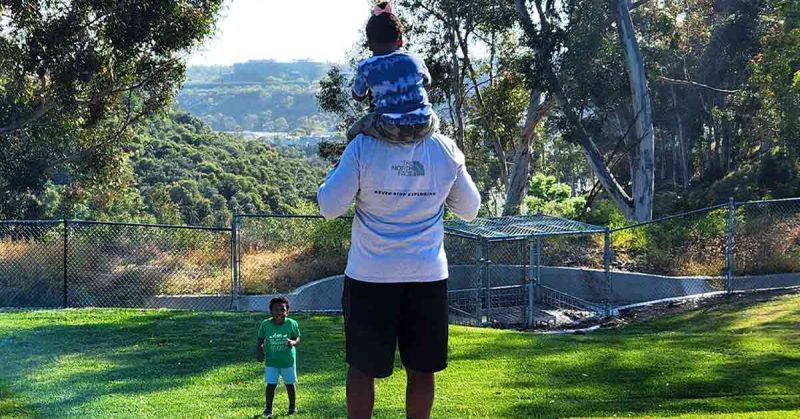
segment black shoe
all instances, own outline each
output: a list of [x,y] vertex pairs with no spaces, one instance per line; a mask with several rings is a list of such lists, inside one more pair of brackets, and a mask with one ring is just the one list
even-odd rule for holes
[[296,410],[295,408],[290,408],[287,413],[287,415],[292,415],[298,412]]
[[263,418],[266,419],[272,419],[273,417],[272,413],[270,410],[266,410],[266,408],[263,413]]

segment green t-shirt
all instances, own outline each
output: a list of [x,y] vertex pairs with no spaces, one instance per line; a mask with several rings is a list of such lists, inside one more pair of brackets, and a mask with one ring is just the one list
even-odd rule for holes
[[258,338],[264,338],[264,343],[265,365],[270,367],[281,368],[288,368],[294,366],[296,361],[296,348],[288,346],[287,339],[295,339],[300,337],[299,327],[296,321],[287,317],[281,326],[273,323],[272,318],[262,321],[258,331]]

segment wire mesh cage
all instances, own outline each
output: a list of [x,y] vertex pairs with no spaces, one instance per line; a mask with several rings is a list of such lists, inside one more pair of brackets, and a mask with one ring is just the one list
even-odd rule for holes
[[[445,248],[448,256],[450,276],[448,287],[451,321],[455,323],[474,325],[531,326],[558,321],[557,317],[543,309],[555,306],[561,307],[581,304],[581,299],[552,287],[547,287],[542,281],[542,240],[550,240],[553,245],[557,242],[556,237],[574,237],[578,235],[604,234],[604,228],[572,220],[538,214],[537,215],[482,218],[469,222],[454,220],[445,222]],[[602,305],[587,303],[583,306],[599,312],[603,311]],[[601,246],[600,267],[604,267]]]

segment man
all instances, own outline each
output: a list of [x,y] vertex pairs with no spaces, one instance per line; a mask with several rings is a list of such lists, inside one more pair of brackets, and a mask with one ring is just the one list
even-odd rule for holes
[[355,199],[356,206],[342,302],[345,320],[346,360],[350,366],[347,378],[347,405],[350,419],[371,418],[374,401],[374,379],[392,375],[395,349],[399,343],[401,358],[407,373],[406,411],[409,418],[425,419],[430,417],[434,394],[434,373],[443,370],[447,364],[448,315],[447,298],[447,262],[443,246],[444,230],[442,221],[445,203],[454,214],[468,221],[476,217],[480,204],[479,193],[466,169],[464,156],[451,139],[437,133],[421,140],[410,139],[404,143],[392,143],[360,134],[347,146],[339,163],[329,174],[317,194],[322,216],[329,219],[345,214]]

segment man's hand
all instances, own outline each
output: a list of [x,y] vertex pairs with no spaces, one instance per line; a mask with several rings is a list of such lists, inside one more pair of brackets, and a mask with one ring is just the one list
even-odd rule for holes
[[287,339],[287,345],[290,347],[295,347],[297,344],[297,340],[295,340]]

